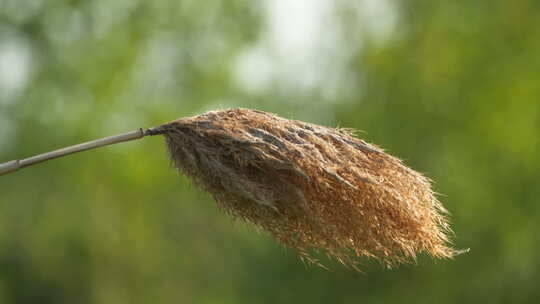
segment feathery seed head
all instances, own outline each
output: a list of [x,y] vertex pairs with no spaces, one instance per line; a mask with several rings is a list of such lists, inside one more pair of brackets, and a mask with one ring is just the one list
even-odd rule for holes
[[199,186],[211,193],[221,208],[234,217],[244,220],[264,229],[280,242],[297,251],[301,257],[316,263],[310,251],[322,251],[346,265],[356,268],[360,255],[377,259],[389,267],[415,259],[418,253],[424,252],[436,258],[450,258],[459,253],[448,245],[449,226],[445,217],[446,211],[435,197],[429,180],[421,174],[403,165],[401,161],[373,145],[352,136],[350,131],[285,119],[269,113],[245,108],[208,112],[197,116],[175,120],[156,128],[165,136],[173,166],[189,177]]

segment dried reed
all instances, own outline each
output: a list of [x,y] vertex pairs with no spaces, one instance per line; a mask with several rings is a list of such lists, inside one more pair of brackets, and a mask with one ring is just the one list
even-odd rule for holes
[[447,235],[450,231],[445,215],[446,211],[435,197],[428,179],[421,174],[403,165],[400,160],[385,153],[379,148],[353,136],[349,130],[337,129],[286,119],[264,112],[246,109],[233,109],[208,112],[194,117],[182,118],[152,129],[151,133],[165,135],[173,166],[189,177],[199,186],[211,193],[220,206],[230,215],[261,227],[282,243],[298,252],[301,257],[316,263],[311,252],[322,252],[348,266],[356,268],[360,256],[373,257],[389,267],[415,260],[417,255],[423,252],[437,258],[450,258],[459,252],[449,247]]

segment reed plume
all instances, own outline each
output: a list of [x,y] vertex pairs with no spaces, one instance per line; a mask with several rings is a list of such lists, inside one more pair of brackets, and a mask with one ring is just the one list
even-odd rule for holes
[[450,230],[446,217],[447,212],[435,197],[429,180],[421,174],[403,165],[401,161],[376,146],[354,137],[351,132],[283,118],[260,111],[245,109],[217,110],[196,116],[178,119],[147,131],[150,135],[164,134],[173,166],[211,194],[223,210],[235,218],[247,221],[266,231],[281,243],[297,251],[301,257],[317,264],[312,252],[323,252],[347,266],[356,268],[360,257],[372,257],[389,267],[415,260],[419,253],[426,253],[437,258],[450,258],[459,252],[450,247],[448,236]]

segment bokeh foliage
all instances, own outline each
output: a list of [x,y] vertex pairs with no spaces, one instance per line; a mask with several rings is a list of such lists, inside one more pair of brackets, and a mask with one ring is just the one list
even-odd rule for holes
[[235,106],[252,107],[311,122],[362,129],[364,139],[378,144],[432,178],[445,206],[451,211],[456,246],[472,250],[452,261],[432,261],[424,257],[415,265],[389,270],[365,260],[364,274],[356,274],[328,261],[332,272],[304,265],[290,252],[255,230],[231,221],[216,208],[210,197],[171,170],[160,138],[151,138],[59,159],[0,178],[0,303],[405,303],[535,303],[540,296],[540,245],[537,225],[540,221],[539,188],[540,70],[540,5],[535,0],[497,1],[394,1],[398,24],[386,40],[364,33],[351,1],[337,1],[336,10],[345,39],[334,47],[344,54],[344,68],[328,75],[336,93],[329,95],[323,85],[299,89],[273,80],[265,91],[246,90],[234,79],[238,57],[266,34],[263,19],[267,6],[258,1],[130,1],[124,0],[68,1],[0,0],[0,48],[14,42],[32,51],[27,85],[14,93],[0,92],[0,161],[8,160],[197,113],[214,108]]

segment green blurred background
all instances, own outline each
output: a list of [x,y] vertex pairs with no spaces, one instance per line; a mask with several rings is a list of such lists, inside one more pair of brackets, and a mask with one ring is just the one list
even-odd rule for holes
[[380,264],[363,260],[363,275],[350,271],[329,261],[330,272],[304,264],[291,252],[243,223],[234,223],[217,209],[212,199],[170,168],[161,138],[150,138],[74,155],[0,177],[0,303],[538,303],[540,296],[540,185],[539,131],[540,121],[540,2],[533,0],[453,1],[343,0],[203,1],[157,0],[0,0],[0,162],[6,161],[97,138],[221,108],[248,107],[274,112],[282,116],[332,126],[363,129],[362,138],[380,145],[436,181],[435,188],[451,215],[457,248],[472,248],[452,261],[436,261],[424,256],[417,263],[386,271]]

